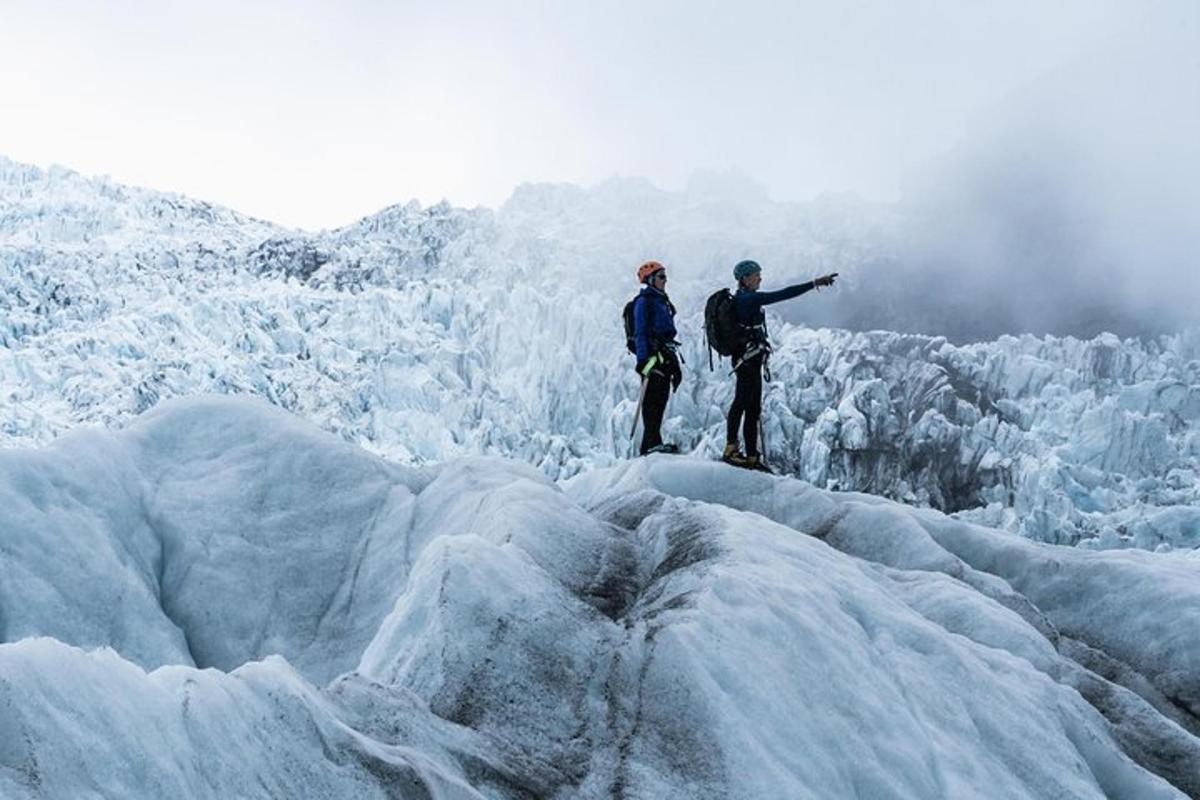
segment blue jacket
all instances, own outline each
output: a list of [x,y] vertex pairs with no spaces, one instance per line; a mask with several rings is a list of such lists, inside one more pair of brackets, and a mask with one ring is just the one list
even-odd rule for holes
[[633,325],[637,359],[640,364],[660,349],[662,342],[675,340],[677,333],[674,321],[675,312],[666,294],[651,286],[645,285],[634,302],[633,311]]
[[765,338],[765,315],[762,309],[767,305],[796,297],[815,288],[815,282],[809,282],[793,285],[776,291],[762,292],[740,287],[734,297],[735,316],[738,323],[749,328],[757,328],[760,336]]

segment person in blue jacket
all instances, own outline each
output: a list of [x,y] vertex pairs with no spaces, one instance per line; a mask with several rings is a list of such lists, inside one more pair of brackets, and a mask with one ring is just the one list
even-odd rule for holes
[[640,266],[637,275],[643,286],[633,305],[633,329],[637,362],[635,367],[643,382],[642,416],[643,434],[640,449],[640,455],[657,452],[677,453],[677,446],[663,443],[660,428],[672,386],[678,387],[683,376],[676,350],[678,346],[674,321],[675,310],[666,293],[667,276],[665,267],[658,261],[648,261]]
[[[792,285],[776,291],[759,291],[762,279],[760,264],[751,260],[742,260],[735,265],[733,273],[739,287],[734,297],[734,312],[740,335],[732,357],[736,376],[735,394],[727,419],[727,434],[723,460],[736,465],[769,471],[759,455],[759,424],[761,416],[763,371],[771,351],[767,337],[763,307],[796,297],[821,286],[832,286],[838,273],[827,274],[809,282]],[[744,454],[740,452],[738,432],[741,426],[746,446]]]

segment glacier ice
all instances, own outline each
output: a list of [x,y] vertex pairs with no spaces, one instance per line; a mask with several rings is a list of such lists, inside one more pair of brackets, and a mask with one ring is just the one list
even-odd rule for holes
[[793,478],[747,472],[699,458],[663,455],[592,469],[557,483],[527,463],[474,456],[414,467],[384,461],[258,399],[208,396],[164,402],[117,432],[76,431],[44,447],[0,450],[0,543],[0,794],[6,797],[149,796],[695,797],[950,796],[1176,797],[1200,792],[1200,624],[1195,552],[1088,552],[1049,545],[867,494],[825,491]]
[[[166,398],[214,392],[257,395],[391,460],[416,465],[481,454],[515,458],[557,479],[616,463],[632,452],[627,437],[637,389],[616,322],[622,302],[635,291],[631,267],[649,252],[670,264],[688,365],[685,382],[669,408],[664,431],[687,448],[715,457],[733,385],[721,367],[708,371],[698,309],[740,253],[764,253],[772,282],[794,277],[792,264],[841,270],[848,288],[806,296],[788,307],[798,318],[867,288],[855,272],[883,256],[891,222],[886,211],[831,201],[810,207],[775,204],[753,196],[724,199],[701,182],[685,193],[666,193],[640,181],[618,180],[594,188],[523,186],[499,211],[399,204],[344,228],[313,233],[288,230],[201,202],[0,159],[0,441],[9,446],[48,442],[81,423],[118,428]],[[1194,330],[1144,339],[1007,336],[991,342],[955,344],[938,337],[806,328],[772,319],[774,377],[765,394],[766,447],[776,468],[825,488],[875,493],[1047,541],[1093,548],[1192,549],[1200,538],[1200,488],[1195,479],[1200,451],[1200,335]]]

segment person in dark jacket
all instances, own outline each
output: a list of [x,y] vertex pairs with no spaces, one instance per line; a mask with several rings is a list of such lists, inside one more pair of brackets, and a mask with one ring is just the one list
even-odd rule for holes
[[[768,292],[759,291],[762,278],[760,264],[751,260],[743,260],[734,266],[734,276],[739,285],[734,298],[735,315],[741,335],[732,357],[736,379],[735,395],[727,418],[727,434],[723,460],[736,465],[769,471],[759,455],[759,424],[761,416],[763,372],[771,351],[766,332],[764,306],[796,297],[821,286],[832,286],[838,273],[827,274],[811,281]],[[741,426],[746,446],[744,454],[740,452],[738,432]]]
[[643,382],[642,416],[643,434],[640,449],[640,455],[656,452],[678,452],[676,445],[663,443],[660,428],[672,386],[677,388],[683,378],[676,350],[675,310],[665,291],[667,276],[665,267],[657,261],[648,261],[640,266],[637,275],[643,286],[633,305],[633,328],[637,361],[636,369]]

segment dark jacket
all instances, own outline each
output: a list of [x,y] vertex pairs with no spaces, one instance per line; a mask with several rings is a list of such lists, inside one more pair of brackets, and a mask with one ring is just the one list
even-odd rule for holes
[[815,282],[809,282],[794,285],[773,291],[755,291],[740,286],[734,297],[735,316],[738,324],[749,329],[749,342],[762,342],[766,339],[764,306],[799,296],[815,288]]
[[663,343],[675,340],[677,333],[674,321],[675,310],[666,294],[651,286],[645,285],[634,302],[633,313],[633,325],[637,362],[642,363],[661,348]]

